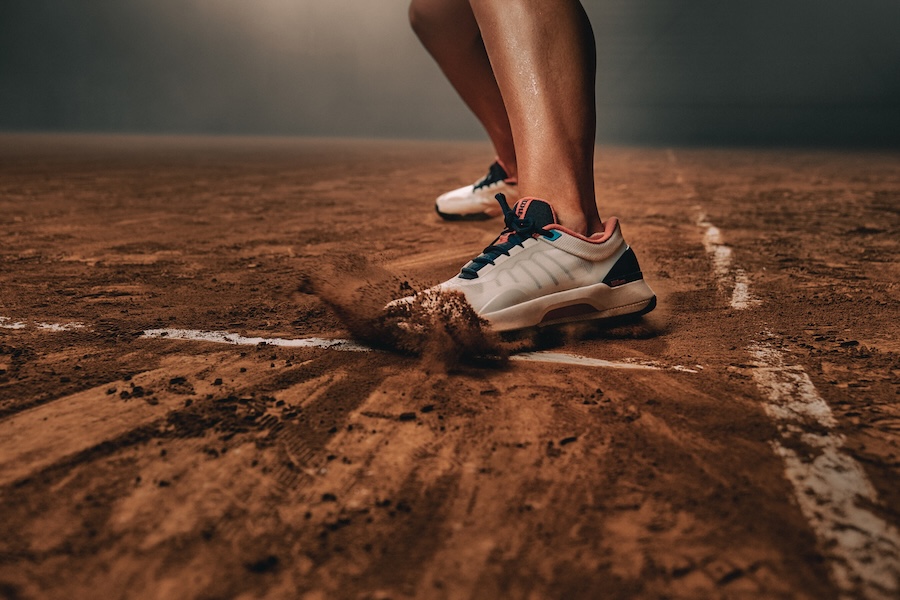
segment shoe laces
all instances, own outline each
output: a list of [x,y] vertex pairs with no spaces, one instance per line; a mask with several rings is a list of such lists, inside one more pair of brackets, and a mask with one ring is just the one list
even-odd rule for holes
[[463,279],[476,279],[481,268],[488,264],[493,265],[498,257],[502,255],[509,256],[512,248],[516,246],[523,246],[524,242],[536,235],[541,235],[545,237],[552,237],[552,233],[540,226],[535,224],[532,218],[526,216],[520,217],[509,207],[504,194],[499,193],[494,196],[502,208],[505,228],[498,237],[467,265],[461,269],[459,277]]

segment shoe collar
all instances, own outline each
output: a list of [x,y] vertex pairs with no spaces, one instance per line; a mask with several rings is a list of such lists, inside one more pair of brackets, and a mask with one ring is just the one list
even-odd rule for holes
[[529,196],[521,198],[515,205],[513,210],[517,218],[521,219],[527,216],[539,219],[537,223],[547,230],[551,229],[590,243],[602,243],[608,240],[614,233],[618,224],[618,218],[611,217],[602,223],[603,229],[588,236],[576,232],[560,224],[557,215],[550,202],[539,198]]

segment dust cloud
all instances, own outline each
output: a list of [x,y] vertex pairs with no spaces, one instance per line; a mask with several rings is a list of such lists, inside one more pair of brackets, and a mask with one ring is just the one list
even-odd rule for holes
[[[355,338],[376,348],[421,357],[426,365],[438,370],[451,370],[461,364],[477,363],[482,366],[503,366],[513,345],[504,342],[499,335],[491,331],[487,322],[478,316],[460,293],[442,293],[422,289],[359,256],[347,256],[329,260],[301,278],[300,291],[314,295],[331,308]],[[391,301],[408,296],[411,301],[395,303]]]

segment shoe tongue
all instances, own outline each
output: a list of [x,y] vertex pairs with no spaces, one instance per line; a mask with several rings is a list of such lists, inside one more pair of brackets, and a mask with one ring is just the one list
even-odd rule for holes
[[[504,245],[511,243],[522,246],[527,236],[537,236],[542,228],[557,222],[556,216],[550,204],[542,200],[531,197],[521,198],[514,206],[512,212],[518,220],[528,219],[531,224],[512,222],[512,228],[504,229],[501,235],[477,257],[462,269],[459,276],[464,279],[473,279],[478,277],[478,270],[486,264],[494,264],[494,260],[502,254],[509,256],[508,250],[512,247]],[[505,212],[509,210],[506,200],[497,195]],[[508,212],[505,216],[507,227],[511,226]],[[510,242],[513,236],[517,237]]]
[[518,218],[530,218],[536,227],[544,227],[557,222],[556,216],[550,204],[545,201],[536,198],[526,197],[518,201],[514,207],[514,212]]

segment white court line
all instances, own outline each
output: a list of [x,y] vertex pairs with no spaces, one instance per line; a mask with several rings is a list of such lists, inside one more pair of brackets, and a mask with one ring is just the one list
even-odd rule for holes
[[23,322],[16,322],[11,319],[12,318],[0,316],[0,328],[5,329],[11,329],[15,330],[27,328],[27,324]]
[[[785,364],[785,356],[776,346],[777,338],[769,334],[769,341],[753,343],[747,350],[756,361],[753,377],[758,387],[768,400],[764,405],[765,411],[778,427],[782,439],[771,442],[774,449],[784,462],[786,477],[792,485],[797,503],[817,537],[824,554],[828,556],[834,581],[844,599],[895,600],[900,596],[900,533],[868,507],[878,505],[877,493],[861,465],[843,450],[844,438],[832,432],[837,423],[833,414],[801,366]],[[720,286],[734,285],[730,305],[735,310],[747,309],[762,302],[750,294],[749,278],[743,270],[733,266],[731,248],[724,244],[720,230],[701,214],[697,222],[705,229],[703,243],[712,260],[714,273]],[[798,443],[809,451],[797,453]]]
[[730,283],[732,287],[732,294],[730,305],[734,310],[745,310],[762,302],[758,299],[751,295],[749,288],[749,278],[743,269],[733,267],[733,250],[724,243],[720,230],[708,221],[705,213],[698,217],[697,224],[705,229],[703,239],[704,247],[712,259],[714,272],[720,285],[724,287]]
[[[283,347],[294,347],[319,348],[342,351],[365,352],[374,351],[370,347],[345,339],[320,338],[316,337],[294,339],[278,338],[247,337],[234,333],[223,331],[207,331],[170,328],[145,330],[143,334],[144,338],[186,340],[227,344],[255,346],[261,344]],[[578,366],[631,370],[669,370],[696,374],[698,370],[680,366],[667,367],[654,362],[623,361],[618,362],[586,357],[567,353],[553,352],[526,352],[511,356],[509,360],[564,364]]]
[[551,352],[527,352],[510,356],[510,360],[528,362],[546,362],[580,366],[585,366],[631,370],[661,370],[660,366],[644,363],[615,362],[565,353]]
[[[78,322],[56,323],[37,322],[33,324],[36,329],[52,332],[60,332],[71,331],[85,328],[85,324]],[[4,329],[21,330],[29,327],[29,323],[21,321],[13,321],[10,317],[0,316],[0,329]]]
[[[802,367],[786,364],[784,355],[770,342],[754,343],[749,349],[757,368],[753,369],[753,378],[769,401],[763,407],[779,428],[782,440],[772,442],[774,449],[784,460],[786,472],[801,510],[810,523],[830,561],[835,581],[846,599],[862,597],[872,600],[893,600],[900,597],[900,532],[881,518],[870,507],[879,505],[877,494],[861,465],[843,450],[845,438],[831,431],[837,424],[832,412]],[[809,450],[797,453],[798,444]]]
[[36,328],[43,330],[54,332],[61,332],[78,330],[86,328],[84,324],[78,322],[62,323],[47,323],[41,322],[36,324]]
[[[255,346],[261,344],[280,347],[303,348],[318,348],[341,351],[360,352],[371,352],[372,348],[348,339],[314,337],[293,339],[280,338],[247,337],[239,334],[225,331],[208,331],[172,328],[144,330],[143,334],[145,338],[184,340],[239,345]],[[690,368],[679,365],[667,366],[651,361],[611,361],[558,352],[525,352],[509,357],[513,361],[554,363],[578,366],[630,370],[666,370],[690,373],[698,373],[702,367]],[[34,326],[41,330],[51,332],[66,332],[86,328],[84,324],[76,322],[64,323],[51,323],[39,322]],[[9,317],[0,317],[0,328],[13,329],[25,329],[29,325],[23,322],[13,322]]]
[[294,347],[321,348],[341,351],[364,352],[371,352],[372,348],[355,342],[351,340],[313,337],[296,339],[276,338],[246,337],[239,334],[223,331],[208,331],[167,328],[146,330],[143,333],[143,337],[147,338],[187,340],[229,344],[255,346],[261,344],[282,347]]
[[555,363],[579,366],[591,366],[596,367],[629,370],[665,370],[698,374],[703,367],[699,365],[694,368],[690,368],[679,365],[666,366],[654,361],[640,361],[629,359],[622,361],[611,361],[572,354],[548,351],[540,351],[536,352],[523,352],[509,356],[509,360],[515,361]]

